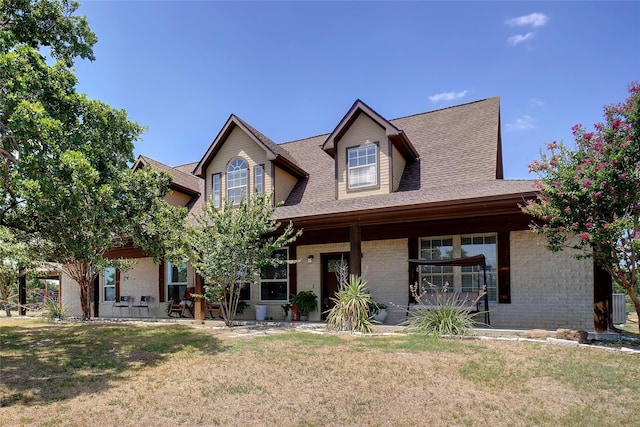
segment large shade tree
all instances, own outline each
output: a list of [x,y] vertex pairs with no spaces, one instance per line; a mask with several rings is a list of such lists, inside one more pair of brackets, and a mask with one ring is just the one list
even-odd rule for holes
[[79,3],[61,0],[9,0],[0,2],[0,129],[1,133],[0,157],[2,176],[0,188],[0,225],[29,234],[29,241],[38,243],[40,252],[50,261],[57,262],[79,284],[83,318],[90,318],[89,289],[96,276],[105,266],[119,264],[106,256],[110,249],[132,242],[157,259],[167,245],[167,240],[181,224],[186,213],[169,207],[163,199],[169,189],[170,177],[152,170],[132,171],[134,141],[138,139],[144,128],[129,119],[125,112],[76,92],[77,80],[71,67],[76,58],[93,59],[93,46],[97,39],[84,18],[75,16]]
[[217,209],[210,203],[206,204],[202,214],[197,217],[197,224],[189,227],[187,236],[189,259],[194,269],[205,281],[205,295],[207,300],[219,302],[221,309],[221,314],[227,326],[231,326],[235,318],[242,287],[248,286],[258,278],[262,267],[279,265],[296,262],[273,256],[275,251],[288,245],[300,235],[301,231],[295,232],[291,223],[285,226],[272,219],[274,211],[270,197],[256,194],[242,201],[238,206],[225,205],[223,209]]
[[532,163],[529,168],[538,175],[539,197],[525,206],[524,211],[539,219],[533,226],[534,230],[546,236],[549,250],[558,251],[568,247],[579,257],[593,257],[598,265],[609,273],[614,281],[624,289],[633,303],[636,312],[640,315],[640,184],[640,84],[632,83],[629,88],[630,95],[624,102],[606,106],[604,112],[604,122],[597,124],[591,133],[581,125],[574,126],[575,148],[554,142],[547,145],[548,153],[543,153],[540,160]]

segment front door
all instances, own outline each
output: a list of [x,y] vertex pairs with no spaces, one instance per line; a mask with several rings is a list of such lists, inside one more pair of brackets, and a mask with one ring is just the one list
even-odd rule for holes
[[325,254],[321,255],[322,265],[322,278],[321,315],[323,320],[326,319],[328,309],[329,310],[335,305],[331,298],[334,298],[339,286],[338,282],[338,278],[336,274],[341,263],[345,263],[348,273],[348,267],[349,253],[336,253],[332,254]]

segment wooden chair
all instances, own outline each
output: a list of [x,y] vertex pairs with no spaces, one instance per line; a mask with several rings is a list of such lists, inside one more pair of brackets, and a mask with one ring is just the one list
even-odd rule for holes
[[221,317],[221,308],[219,303],[217,302],[206,302],[205,307],[205,317],[206,319],[209,315],[212,320]]
[[169,317],[173,317],[174,314],[177,314],[177,317],[182,317],[184,307],[179,305],[179,303],[173,300],[172,299],[169,303],[170,305],[167,310],[167,313]]

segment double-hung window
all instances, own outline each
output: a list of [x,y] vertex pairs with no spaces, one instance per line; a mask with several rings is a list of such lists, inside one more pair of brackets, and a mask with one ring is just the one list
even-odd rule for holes
[[230,163],[227,169],[226,181],[227,183],[227,202],[234,206],[239,205],[243,198],[247,196],[248,174],[248,165],[243,159],[237,158]]
[[[287,301],[289,285],[288,270],[289,264],[284,263],[273,266],[266,266],[261,269],[260,280],[260,301]],[[282,260],[288,260],[288,249],[284,248],[275,251],[272,257]]]
[[256,193],[259,194],[264,194],[264,165],[261,164],[254,167],[254,188]]
[[113,267],[105,268],[103,275],[104,280],[103,284],[104,294],[104,302],[114,302],[116,298],[116,269]]
[[213,206],[218,210],[221,206],[221,177],[220,173],[216,173],[212,175],[212,200]]
[[167,278],[168,298],[176,301],[180,301],[185,293],[188,281],[187,268],[187,263],[178,264],[174,264],[168,261],[167,266]]
[[[496,234],[476,234],[472,235],[461,235],[461,250],[464,256],[473,256],[483,254],[485,258],[487,277],[487,287],[488,297],[490,301],[497,301],[497,238]],[[479,266],[462,266],[461,279],[462,284],[461,289],[464,292],[470,292],[481,291],[484,284],[483,269]]]
[[[439,260],[469,257],[481,254],[485,256],[487,279],[487,289],[489,301],[497,302],[497,233],[484,233],[482,234],[475,234],[420,238],[419,255],[420,259],[429,260]],[[420,286],[430,292],[432,283],[435,290],[441,290],[445,283],[449,282],[448,292],[476,292],[481,291],[484,284],[484,273],[481,266],[428,266],[424,265],[419,267],[420,277]]]
[[348,179],[348,189],[356,189],[376,186],[378,183],[378,148],[376,144],[371,143],[362,146],[347,148]]
[[[420,267],[420,287],[428,292],[441,291],[446,283],[449,283],[452,287],[454,283],[453,266],[436,266],[424,265]],[[447,237],[425,238],[420,240],[420,258],[426,260],[443,260],[453,258],[453,237]]]

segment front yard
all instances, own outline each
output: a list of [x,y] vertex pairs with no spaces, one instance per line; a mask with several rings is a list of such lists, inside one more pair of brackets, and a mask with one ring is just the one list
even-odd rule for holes
[[562,347],[545,343],[461,340],[431,340],[402,334],[383,336],[352,336],[289,331],[265,336],[237,334],[227,329],[195,328],[185,324],[74,322],[47,323],[39,320],[1,318],[0,323],[0,421],[4,426],[221,425],[540,425],[634,425],[640,417],[637,397],[640,392],[640,357],[591,348]]

